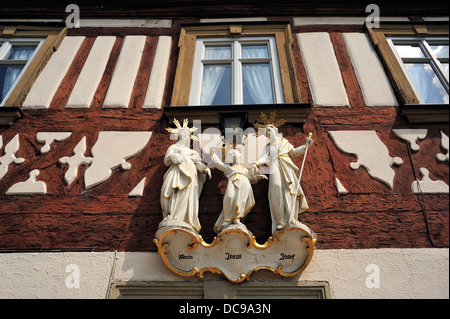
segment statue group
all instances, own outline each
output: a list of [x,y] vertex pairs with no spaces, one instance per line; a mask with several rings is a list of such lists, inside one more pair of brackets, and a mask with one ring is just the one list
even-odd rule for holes
[[[289,141],[278,134],[278,127],[284,124],[283,120],[275,122],[275,113],[272,113],[269,119],[262,113],[261,118],[263,123],[255,124],[255,128],[263,129],[268,141],[262,156],[249,167],[243,166],[242,152],[236,147],[230,147],[225,153],[225,161],[218,155],[213,147],[210,154],[213,167],[223,172],[228,181],[223,200],[223,207],[213,229],[218,233],[231,226],[245,228],[242,220],[251,210],[256,203],[251,185],[268,178],[268,196],[273,233],[286,227],[299,225],[298,214],[308,209],[308,205],[300,184],[303,166],[299,169],[291,159],[305,153],[313,141],[310,134],[306,139],[306,144],[295,148]],[[161,193],[161,203],[163,215],[163,220],[159,226],[177,225],[191,228],[199,232],[201,227],[198,217],[200,195],[207,177],[211,178],[211,169],[203,162],[199,153],[190,148],[190,140],[196,138],[193,134],[196,128],[189,128],[187,119],[181,124],[174,119],[175,128],[167,128],[169,132],[176,135],[177,139],[175,143],[168,148],[165,155],[164,162],[168,169],[164,175]],[[269,177],[260,173],[261,166],[267,166],[269,170]]]

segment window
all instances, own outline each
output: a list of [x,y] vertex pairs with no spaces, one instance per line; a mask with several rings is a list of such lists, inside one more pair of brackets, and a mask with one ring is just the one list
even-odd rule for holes
[[8,98],[33,58],[43,42],[43,39],[0,39],[0,106],[4,105],[4,104]]
[[23,114],[20,108],[26,96],[38,75],[52,55],[58,48],[62,40],[67,33],[67,29],[60,22],[47,22],[43,25],[36,24],[30,25],[21,24],[16,26],[13,21],[3,24],[0,21],[0,126],[10,126],[16,121],[21,118]]
[[164,112],[170,122],[175,118],[187,118],[200,120],[206,124],[218,124],[218,112],[245,112],[248,116],[248,123],[259,119],[260,112],[269,112],[264,109],[276,110],[278,115],[290,123],[304,123],[310,107],[310,103],[303,103],[298,82],[292,49],[294,44],[289,22],[274,21],[265,23],[250,22],[231,24],[205,23],[184,25],[181,29],[179,43],[179,53],[170,106],[164,107]]
[[411,123],[449,123],[449,110],[447,105],[449,101],[449,81],[448,40],[449,36],[448,21],[436,21],[432,22],[414,21],[416,22],[382,23],[379,28],[366,28],[372,39],[374,46],[386,68],[397,95],[401,101],[400,112]]
[[283,99],[279,65],[276,50],[275,37],[244,37],[237,40],[231,39],[197,39],[196,43],[192,76],[192,83],[189,105],[219,105],[242,104],[263,104],[284,103]]
[[415,92],[421,103],[430,104],[449,104],[449,46],[448,39],[430,38],[421,39],[413,38],[390,38],[389,41],[407,76]]

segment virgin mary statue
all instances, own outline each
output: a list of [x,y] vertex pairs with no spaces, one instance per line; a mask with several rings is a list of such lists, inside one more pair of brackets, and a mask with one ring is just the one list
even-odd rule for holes
[[161,206],[165,224],[176,223],[186,224],[199,232],[201,227],[198,217],[199,203],[199,198],[207,175],[211,179],[211,170],[203,163],[199,154],[190,148],[190,140],[197,138],[192,134],[197,128],[189,128],[187,119],[184,120],[182,127],[175,118],[174,123],[177,127],[167,129],[170,133],[174,133],[177,137],[177,141],[167,149],[164,159],[164,164],[169,167],[163,178],[163,183],[161,191]]

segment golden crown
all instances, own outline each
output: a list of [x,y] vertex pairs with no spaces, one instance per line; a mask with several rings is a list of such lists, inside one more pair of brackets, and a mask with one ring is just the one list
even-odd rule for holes
[[253,124],[255,129],[263,128],[267,126],[268,125],[272,125],[277,128],[283,125],[287,122],[283,119],[281,119],[275,122],[276,116],[276,111],[272,111],[268,119],[264,113],[262,113],[260,114],[260,118],[263,123],[255,123]]

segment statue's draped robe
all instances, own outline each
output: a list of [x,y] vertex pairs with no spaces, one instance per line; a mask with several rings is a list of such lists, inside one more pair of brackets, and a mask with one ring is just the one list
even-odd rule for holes
[[231,223],[236,219],[240,219],[246,216],[247,213],[252,209],[255,204],[255,201],[251,184],[252,183],[256,182],[257,178],[250,176],[249,170],[242,166],[237,165],[231,166],[225,165],[221,168],[217,167],[225,172],[228,181],[227,188],[223,200],[223,207],[214,227],[214,231],[218,232],[224,223]]
[[[302,189],[298,184],[299,178],[299,168],[292,162],[291,157],[295,156],[294,152],[294,148],[286,139],[282,138],[278,142],[268,146],[269,150],[270,166],[268,198],[272,220],[272,232],[275,231],[278,225],[286,226],[291,222],[298,223],[298,214],[305,211],[309,208]],[[291,213],[293,208],[293,213]]]
[[[195,230],[200,231],[201,226],[198,218],[199,204],[199,199],[205,180],[205,174],[202,174],[206,167],[201,161],[201,158],[197,152],[185,146],[174,144],[167,149],[164,163],[169,167],[165,174],[161,191],[161,203],[164,220],[169,221],[171,220],[184,222],[192,226]],[[177,164],[173,163],[170,159],[170,155],[177,153],[185,159],[185,162]]]

